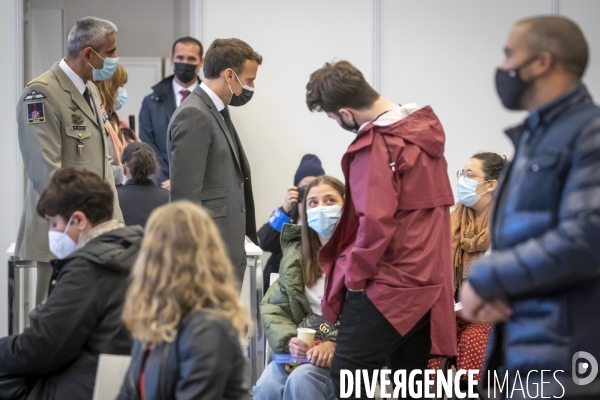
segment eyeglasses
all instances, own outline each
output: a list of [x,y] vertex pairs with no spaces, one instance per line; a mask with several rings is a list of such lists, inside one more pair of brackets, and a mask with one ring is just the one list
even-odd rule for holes
[[459,179],[463,177],[467,179],[478,178],[484,178],[478,176],[472,175],[471,171],[466,171],[460,170],[456,172],[456,177]]

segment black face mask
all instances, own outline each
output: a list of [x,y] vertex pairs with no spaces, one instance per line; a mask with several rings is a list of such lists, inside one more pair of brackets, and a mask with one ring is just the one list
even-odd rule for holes
[[354,124],[353,126],[348,125],[345,123],[340,114],[340,126],[344,129],[353,133],[358,133],[358,131],[360,127],[358,123],[356,121],[353,115],[352,116],[352,117]]
[[243,85],[237,76],[234,71],[236,78],[242,87],[242,93],[238,95],[233,92],[230,84],[229,86],[232,96],[229,103],[230,106],[236,106],[234,107],[242,106],[249,102],[253,98],[254,89],[246,85]]
[[184,83],[188,83],[192,81],[197,78],[196,69],[197,65],[183,63],[179,63],[175,62],[174,65],[174,74],[180,81]]
[[507,70],[497,69],[495,79],[497,92],[504,106],[505,107],[510,110],[521,110],[521,99],[524,93],[533,82],[533,79],[527,82],[523,81],[520,75],[520,71],[536,60],[538,56],[535,56],[518,67]]

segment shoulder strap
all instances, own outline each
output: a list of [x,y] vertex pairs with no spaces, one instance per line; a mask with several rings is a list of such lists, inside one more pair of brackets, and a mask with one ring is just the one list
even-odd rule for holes
[[546,151],[559,152],[566,148],[571,147],[585,126],[594,118],[600,118],[600,107],[593,103],[580,107],[576,107],[559,117],[557,121],[552,124],[536,148],[542,148]]

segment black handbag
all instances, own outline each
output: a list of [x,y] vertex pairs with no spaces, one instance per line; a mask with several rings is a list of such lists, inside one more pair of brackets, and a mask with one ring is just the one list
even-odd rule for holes
[[319,315],[314,313],[311,313],[301,322],[298,328],[308,328],[316,330],[315,341],[320,340],[324,342],[327,335],[337,330],[336,326]]

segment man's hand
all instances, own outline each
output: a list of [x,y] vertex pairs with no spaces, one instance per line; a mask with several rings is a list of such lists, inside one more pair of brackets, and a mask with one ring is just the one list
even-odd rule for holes
[[163,189],[170,190],[170,180],[165,180],[161,185]]
[[314,347],[307,351],[307,356],[312,364],[318,367],[330,367],[332,362],[333,356],[335,351],[336,343],[331,341],[327,341]]
[[290,340],[289,345],[290,354],[295,358],[305,358],[307,355],[308,350],[309,352],[309,347],[307,343],[304,342],[296,337],[294,337]]
[[512,313],[512,310],[506,301],[502,300],[495,300],[491,302],[485,302],[474,290],[466,280],[461,288],[460,299],[463,307],[462,312],[462,317],[468,321],[478,321],[492,323],[496,323],[506,321]]
[[288,188],[286,196],[284,200],[283,207],[284,213],[289,214],[292,209],[293,205],[293,204],[298,203],[298,200],[299,194],[296,186],[292,186]]

